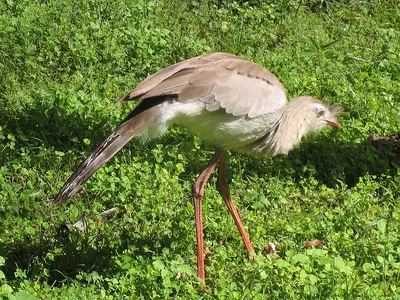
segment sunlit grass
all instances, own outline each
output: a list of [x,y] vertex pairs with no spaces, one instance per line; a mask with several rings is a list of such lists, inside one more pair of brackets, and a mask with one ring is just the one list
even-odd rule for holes
[[[0,6],[0,297],[7,299],[26,299],[27,295],[41,299],[157,299],[164,298],[279,299],[298,298],[343,299],[398,298],[400,284],[399,205],[400,193],[399,148],[396,142],[371,143],[370,135],[385,136],[400,133],[399,112],[400,36],[399,3],[377,1],[309,1],[302,3],[282,0],[272,4],[263,2],[179,1],[51,1],[47,4],[30,1],[5,1]],[[239,235],[227,210],[215,189],[215,177],[207,187],[204,203],[206,247],[211,251],[206,257],[207,289],[203,288],[196,277],[194,213],[190,198],[191,184],[213,153],[213,148],[176,126],[167,135],[143,145],[135,140],[95,175],[68,204],[50,208],[48,204],[79,162],[128,114],[134,103],[123,104],[114,100],[150,74],[179,60],[214,51],[225,51],[241,55],[263,65],[275,73],[285,86],[289,97],[308,94],[342,106],[345,112],[340,121],[343,128],[340,132],[324,131],[321,135],[309,137],[289,155],[262,159],[231,153],[229,181],[234,198],[257,253],[254,261],[248,261]],[[121,212],[107,222],[99,223],[96,215],[114,206]],[[86,232],[70,231],[68,226],[82,219],[88,221]],[[280,260],[266,253],[265,248],[271,242],[276,243]],[[304,248],[305,243],[316,239],[324,241],[318,248]]]

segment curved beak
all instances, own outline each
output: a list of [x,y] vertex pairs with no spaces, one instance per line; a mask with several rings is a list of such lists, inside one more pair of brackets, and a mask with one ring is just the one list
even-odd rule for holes
[[332,119],[328,119],[326,120],[327,124],[337,129],[338,130],[342,129],[341,128],[341,127],[338,121],[334,118]]

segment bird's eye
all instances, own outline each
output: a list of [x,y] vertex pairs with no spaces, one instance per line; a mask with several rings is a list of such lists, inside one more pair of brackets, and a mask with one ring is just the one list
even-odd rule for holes
[[321,117],[324,116],[325,111],[320,109],[321,110],[318,110],[316,111],[317,117]]

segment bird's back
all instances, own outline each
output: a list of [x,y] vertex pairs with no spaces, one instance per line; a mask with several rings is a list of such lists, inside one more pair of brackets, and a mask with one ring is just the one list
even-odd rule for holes
[[281,112],[286,103],[286,96],[284,88],[276,76],[266,69],[255,63],[231,54],[219,52],[193,58],[177,63],[150,76],[141,83],[131,92],[121,97],[122,100],[130,100],[139,99],[143,101],[150,101],[156,97],[175,96],[177,101],[184,102],[199,101],[207,104],[207,110],[212,111],[223,108],[227,113],[237,116],[246,115],[252,117],[268,114],[275,114]]

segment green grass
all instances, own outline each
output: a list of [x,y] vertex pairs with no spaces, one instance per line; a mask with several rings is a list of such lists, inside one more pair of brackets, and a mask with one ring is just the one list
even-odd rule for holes
[[[395,143],[371,143],[371,133],[382,136],[400,133],[400,6],[398,1],[295,1],[291,0],[238,2],[232,1],[18,1],[8,0],[0,4],[0,298],[9,299],[65,299],[159,299],[176,297],[182,299],[343,299],[400,298],[400,191],[399,146]],[[286,88],[289,97],[308,94],[343,107],[346,113],[340,120],[343,128],[340,132],[328,130],[319,135],[306,138],[302,144],[288,155],[262,159],[231,153],[229,180],[234,198],[257,253],[254,261],[248,261],[238,232],[215,188],[215,177],[207,187],[204,204],[206,245],[212,252],[206,257],[207,289],[202,288],[196,277],[194,213],[190,198],[191,184],[211,156],[214,149],[188,134],[183,128],[173,127],[167,135],[144,145],[134,141],[97,173],[68,204],[49,209],[48,204],[77,165],[129,112],[135,104],[122,104],[115,100],[150,74],[179,60],[214,51],[225,51],[241,55],[266,67],[277,75]],[[111,221],[99,224],[95,215],[114,206],[122,211]],[[65,226],[82,219],[88,221],[88,230],[82,233],[69,231]],[[269,242],[275,242],[281,259],[276,260],[264,250]],[[323,238],[324,244],[317,248],[302,249],[304,242]]]

